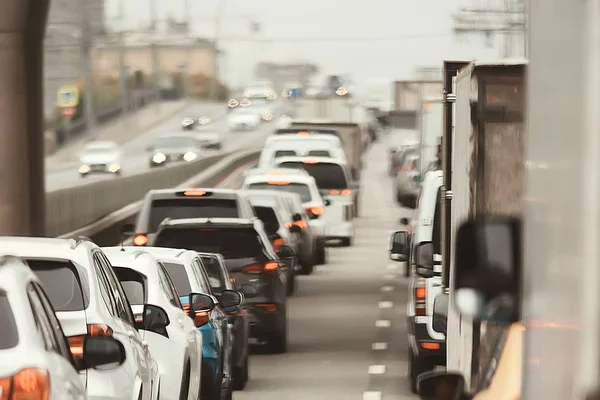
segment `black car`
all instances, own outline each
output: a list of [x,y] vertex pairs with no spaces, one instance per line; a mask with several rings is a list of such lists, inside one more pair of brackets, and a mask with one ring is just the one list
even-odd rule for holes
[[150,168],[167,165],[174,162],[191,162],[196,160],[202,155],[202,145],[193,135],[187,134],[179,134],[175,135],[164,135],[155,139],[153,144],[146,149],[150,153],[149,162]]
[[[232,364],[233,386],[234,390],[243,390],[248,379],[248,357],[249,319],[246,306],[243,302],[242,304],[226,312],[233,326],[233,355]],[[219,300],[224,290],[240,290],[228,273],[223,256],[219,254],[202,252],[198,253],[201,257],[206,271],[208,275],[209,281],[213,293]],[[254,293],[253,287],[246,288],[247,297],[251,298]]]
[[151,245],[161,247],[184,248],[201,252],[220,253],[224,258],[227,269],[236,284],[246,296],[250,322],[250,337],[266,343],[271,353],[285,353],[287,349],[286,274],[286,259],[296,257],[295,251],[285,244],[279,248],[279,252],[275,252],[263,228],[262,222],[257,219],[252,220],[236,218],[198,218],[183,220],[168,220],[161,225]]
[[145,246],[154,233],[158,230],[159,225],[166,219],[203,218],[232,218],[257,219],[253,208],[240,191],[229,189],[201,188],[192,188],[188,189],[165,189],[149,191],[144,198],[135,226],[128,226],[123,229],[128,233],[134,233],[134,246]]

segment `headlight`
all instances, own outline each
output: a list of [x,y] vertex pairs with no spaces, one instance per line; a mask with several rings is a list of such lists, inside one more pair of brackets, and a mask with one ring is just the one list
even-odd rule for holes
[[202,117],[198,119],[198,123],[202,125],[205,125],[210,123],[211,122],[210,118],[206,117]]
[[184,160],[189,162],[195,160],[197,158],[197,154],[192,152],[188,152],[184,154]]
[[263,119],[266,121],[271,121],[273,118],[272,114],[268,113],[266,113],[263,115]]
[[113,164],[111,164],[108,169],[110,171],[108,172],[114,173],[118,172],[120,169],[120,165],[115,163]]
[[165,155],[161,153],[157,153],[153,156],[152,161],[156,163],[161,163],[165,161],[166,161],[166,155]]
[[233,108],[239,105],[239,102],[238,101],[234,99],[230,99],[228,103],[228,106],[231,108]]
[[84,174],[90,172],[90,167],[86,165],[81,165],[79,169],[79,173]]
[[184,126],[188,126],[194,123],[194,120],[190,118],[184,118],[182,121],[182,125]]

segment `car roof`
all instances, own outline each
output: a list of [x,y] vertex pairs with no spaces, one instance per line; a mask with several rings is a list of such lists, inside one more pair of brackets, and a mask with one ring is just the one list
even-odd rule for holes
[[308,172],[302,169],[294,168],[257,168],[253,169],[249,169],[245,176],[258,175],[271,175],[275,176],[286,175],[309,175]]
[[104,140],[106,141],[95,141],[89,142],[84,145],[83,150],[92,149],[111,149],[115,147],[118,147],[117,143],[113,141],[108,141]]
[[68,239],[33,237],[15,237],[5,236],[0,238],[0,244],[3,248],[10,249],[10,253],[23,258],[32,259],[37,258],[46,259],[69,260],[78,264],[84,267],[88,267],[89,254],[93,248],[99,247],[90,240],[86,238]]
[[298,143],[308,142],[319,143],[324,143],[337,144],[341,146],[342,142],[339,138],[335,136],[325,135],[311,135],[307,136],[281,135],[272,135],[267,138],[265,142],[264,147],[272,147],[280,143]]
[[243,226],[254,227],[254,220],[247,219],[241,218],[199,218],[177,219],[167,219],[161,224],[161,228],[172,227],[180,227],[211,226],[217,225],[222,226]]
[[18,257],[10,254],[6,254],[1,256],[0,257],[0,290],[7,292],[14,290],[24,290],[27,282],[34,281],[40,283],[39,279],[35,273],[30,269],[25,261]]
[[281,182],[283,181],[293,183],[297,183],[309,185],[316,184],[315,178],[309,175],[291,174],[276,175],[266,174],[258,174],[245,177],[244,182],[243,181],[244,186],[255,183]]
[[[276,158],[274,162],[279,167],[282,163],[287,162],[295,162],[307,164],[319,164],[323,163],[332,164],[336,164],[342,166],[348,166],[347,162],[345,162],[339,159],[329,157],[315,156],[306,157],[292,156],[286,156],[284,157]],[[305,162],[309,160],[311,162]]]
[[128,246],[127,248],[113,247],[101,248],[113,266],[119,268],[130,268],[147,276],[154,275],[156,271],[155,270],[157,260],[153,255],[146,251],[141,247]]

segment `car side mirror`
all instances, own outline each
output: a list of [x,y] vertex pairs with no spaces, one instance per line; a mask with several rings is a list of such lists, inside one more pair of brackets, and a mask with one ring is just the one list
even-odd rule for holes
[[408,236],[406,231],[397,231],[391,235],[391,241],[389,250],[391,259],[398,262],[408,261]]
[[474,319],[506,323],[511,323],[520,320],[520,285],[522,268],[521,253],[521,220],[516,217],[488,217],[472,219],[460,225],[457,231],[455,245],[455,260],[454,277],[455,287],[454,306],[464,315]]
[[258,296],[258,291],[253,285],[249,284],[243,284],[240,289],[244,296],[249,299],[253,298]]
[[424,278],[429,278],[434,276],[434,247],[432,242],[422,242],[415,246],[416,274]]
[[436,296],[434,300],[433,314],[433,318],[432,323],[434,331],[445,334],[447,333],[447,324],[449,301],[449,294],[443,293]]
[[291,247],[287,245],[283,245],[279,247],[279,251],[277,253],[278,257],[282,259],[288,259],[292,258],[296,256],[296,254],[295,250]]
[[82,362],[80,362],[78,368],[80,371],[86,369],[91,369],[106,370],[113,369],[123,364],[126,359],[126,353],[123,344],[119,341],[111,337],[101,336],[86,336],[83,343],[83,347]]
[[417,390],[421,399],[465,399],[465,381],[463,376],[457,373],[449,373],[445,371],[429,371],[419,375],[417,379]]
[[204,294],[196,293],[191,293],[189,296],[189,300],[190,308],[189,315],[194,321],[194,326],[199,327],[206,325],[210,320],[210,313],[216,306],[215,300],[212,296]]
[[324,205],[326,206],[330,206],[331,204],[331,200],[329,199],[324,199]]
[[239,292],[232,290],[224,290],[221,295],[219,301],[220,305],[224,308],[230,308],[238,306],[242,303],[242,296]]
[[297,213],[295,213],[292,217],[293,221],[296,222],[301,221],[302,219],[302,218],[301,214]]
[[136,327],[141,330],[145,330],[163,335],[166,335],[166,327],[170,325],[170,320],[168,315],[166,311],[161,307],[156,305],[150,304],[145,304],[143,311],[142,320],[136,323]]

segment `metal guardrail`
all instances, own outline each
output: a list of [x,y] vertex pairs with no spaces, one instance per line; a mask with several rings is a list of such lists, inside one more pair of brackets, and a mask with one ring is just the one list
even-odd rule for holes
[[100,245],[113,245],[120,241],[120,225],[134,221],[141,206],[141,199],[149,190],[176,187],[205,186],[212,187],[236,169],[257,160],[261,152],[257,149],[243,152],[234,152],[211,156],[189,163],[152,170],[138,175],[102,181],[48,193],[46,205],[48,236],[66,238],[83,235],[89,237]]

